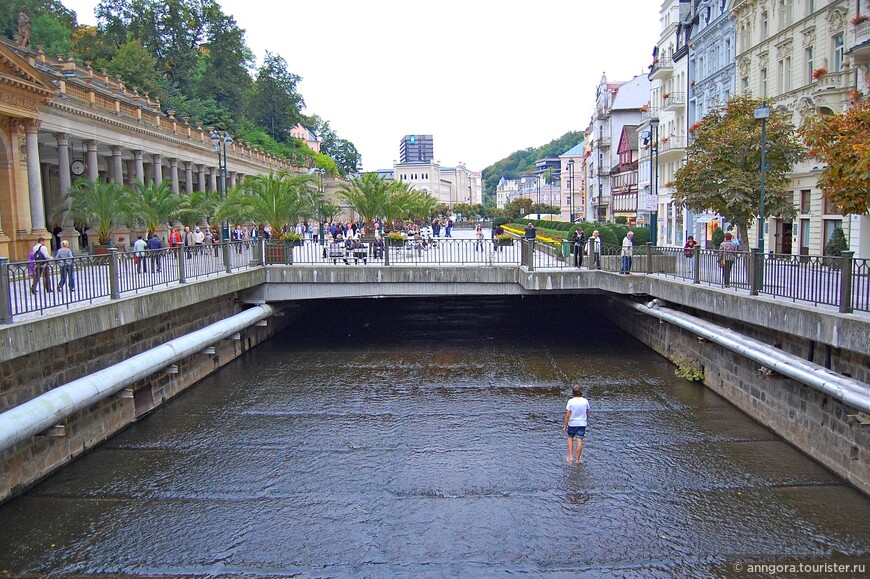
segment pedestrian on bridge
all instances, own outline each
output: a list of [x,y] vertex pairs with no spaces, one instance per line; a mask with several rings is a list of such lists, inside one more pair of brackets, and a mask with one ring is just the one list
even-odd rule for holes
[[36,244],[32,249],[32,253],[34,257],[34,264],[32,276],[31,293],[36,295],[41,277],[42,278],[45,292],[49,293],[53,292],[49,263],[50,256],[47,248],[45,247],[46,243],[46,239],[40,235]]
[[722,270],[723,276],[723,287],[730,287],[731,273],[738,249],[738,246],[732,240],[733,236],[730,232],[725,234],[725,240],[721,243],[719,248],[720,254],[719,264]]
[[143,238],[140,233],[133,245],[134,255],[134,259],[137,269],[137,273],[141,274],[144,270],[146,274],[148,270],[146,261],[146,255],[147,243]]
[[150,253],[151,265],[151,269],[152,273],[157,272],[161,272],[162,266],[161,252],[162,246],[162,242],[158,237],[156,232],[153,231],[147,243],[147,247]]
[[622,264],[620,274],[625,275],[629,275],[631,270],[633,254],[633,239],[634,233],[630,230],[622,241],[622,250],[621,254],[622,260]]
[[570,463],[572,462],[581,463],[583,446],[583,440],[588,423],[589,411],[590,406],[588,400],[583,397],[583,390],[579,385],[572,388],[572,397],[567,403],[563,429],[567,436],[567,453],[566,462]]
[[[595,263],[596,269],[601,270],[601,264],[600,260],[601,252],[601,239],[599,230],[593,230],[592,236],[589,240],[589,248],[591,261]],[[591,262],[590,264],[590,270],[591,268]]]
[[60,267],[60,280],[58,286],[58,291],[62,290],[68,281],[70,291],[75,292],[75,285],[73,261],[73,254],[69,247],[69,241],[63,239],[60,244],[60,248],[57,252],[55,258]]
[[583,229],[578,226],[575,230],[572,238],[574,250],[574,264],[578,269],[582,267],[583,259],[583,253],[585,249],[586,239]]

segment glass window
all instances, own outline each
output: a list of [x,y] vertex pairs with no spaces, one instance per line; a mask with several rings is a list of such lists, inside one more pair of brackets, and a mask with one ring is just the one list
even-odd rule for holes
[[813,81],[814,59],[814,46],[810,46],[805,49],[805,56],[807,65],[806,68],[806,83],[808,84]]
[[761,87],[761,93],[762,97],[767,97],[768,94],[767,89],[767,82],[768,78],[767,69],[763,68],[760,73]]
[[834,36],[833,43],[833,57],[834,55],[833,71],[837,72],[841,71],[843,67],[844,51],[844,33],[841,32]]
[[824,214],[841,214],[841,212],[837,210],[833,203],[829,200],[827,196],[824,196]]
[[811,190],[807,189],[800,191],[800,212],[803,214],[809,214],[811,206]]
[[760,39],[765,41],[768,37],[768,11],[763,11],[761,17],[761,35]]

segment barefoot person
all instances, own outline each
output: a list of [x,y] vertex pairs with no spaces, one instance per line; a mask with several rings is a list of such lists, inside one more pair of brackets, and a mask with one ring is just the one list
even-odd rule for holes
[[[567,435],[567,453],[566,462],[571,463],[572,461],[581,462],[583,443],[583,439],[588,422],[589,410],[589,404],[588,400],[584,398],[582,389],[578,386],[574,386],[572,390],[573,397],[567,402],[566,412],[563,430]],[[576,460],[575,457],[575,437],[577,437],[576,446]]]

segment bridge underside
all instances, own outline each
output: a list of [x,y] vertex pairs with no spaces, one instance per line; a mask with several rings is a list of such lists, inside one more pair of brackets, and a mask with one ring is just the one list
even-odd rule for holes
[[787,301],[758,296],[752,297],[722,288],[697,285],[678,280],[641,274],[625,276],[598,270],[530,270],[515,266],[370,266],[293,265],[265,267],[265,283],[240,293],[243,302],[256,304],[315,299],[386,297],[543,295],[565,293],[598,293],[659,298],[671,304],[690,309],[699,314],[781,331],[793,336],[870,356],[870,342],[866,339],[868,320],[855,314],[839,314],[836,310],[822,307],[809,308],[797,306]]

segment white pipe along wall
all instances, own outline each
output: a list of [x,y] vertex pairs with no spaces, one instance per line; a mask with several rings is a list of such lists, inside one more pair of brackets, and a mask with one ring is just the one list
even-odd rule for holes
[[692,332],[711,342],[721,345],[782,375],[793,379],[833,397],[851,407],[866,413],[870,413],[870,385],[841,375],[816,364],[785,352],[772,346],[693,316],[663,307],[664,301],[657,299],[647,304],[628,301],[624,302],[634,309],[668,322]]
[[200,352],[205,348],[273,315],[273,308],[268,305],[258,305],[233,316],[134,356],[117,364],[53,389],[31,400],[0,414],[0,452],[5,450],[59,423],[66,418],[177,362]]

